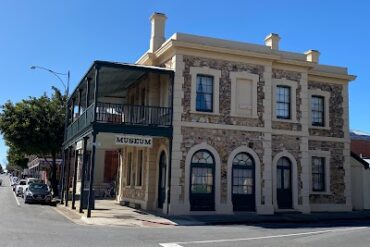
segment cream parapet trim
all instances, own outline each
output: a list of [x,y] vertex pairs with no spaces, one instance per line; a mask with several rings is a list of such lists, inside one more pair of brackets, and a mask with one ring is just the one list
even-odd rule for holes
[[[261,45],[255,45],[251,44],[211,38],[185,34],[175,33],[166,41],[162,45],[153,55],[145,53],[138,59],[136,63],[141,64],[150,64],[149,59],[153,65],[153,62],[169,50],[181,48],[187,48],[200,51],[207,51],[231,55],[258,58],[272,61],[283,64],[305,67],[309,69],[309,75],[316,75],[324,77],[341,79],[345,81],[351,81],[356,79],[356,77],[352,75],[348,75],[345,67],[321,65],[306,61],[306,57],[304,54],[281,51],[274,51],[272,50],[261,52]],[[242,45],[248,47],[248,50],[232,49],[224,47],[226,46],[231,46],[234,44]],[[201,41],[209,40],[216,44],[210,45],[203,45]],[[193,41],[181,41],[181,39],[187,39]]]
[[[330,172],[331,160],[331,156],[329,151],[315,150],[310,150],[309,153],[309,165],[310,177],[309,186],[310,190],[310,194],[319,195],[330,195],[331,193],[330,188],[331,176]],[[317,157],[324,158],[325,162],[324,161],[325,171],[325,190],[320,192],[312,190],[312,159],[313,157]]]
[[[219,88],[221,75],[221,71],[220,70],[212,69],[208,67],[190,67],[191,83],[191,111],[194,112],[198,112],[200,111],[196,111],[196,86],[197,76],[200,75],[208,75],[213,77],[213,107],[212,105],[213,110],[211,113],[215,114],[219,114]],[[201,112],[199,113],[203,113],[205,112]]]
[[[296,91],[298,86],[297,82],[285,79],[272,79],[272,88],[273,86],[272,93],[272,120],[274,121],[287,122],[298,123],[297,118],[296,97]],[[290,119],[283,119],[277,118],[276,113],[276,100],[277,87],[279,86],[286,86],[290,87],[290,108],[291,106],[290,113]]]
[[[245,71],[241,72],[230,72],[231,86],[231,110],[230,115],[232,116],[257,118],[258,117],[257,112],[257,99],[258,95],[257,90],[257,86],[259,79],[259,75],[249,73]],[[240,79],[244,79],[252,81],[252,91],[253,89],[252,96],[252,115],[248,115],[246,116],[242,114],[235,112],[237,103],[236,101],[237,97],[236,98],[237,92],[236,93],[237,87],[237,80]]]
[[293,155],[286,151],[281,151],[283,152],[277,153],[273,159],[272,166],[272,171],[273,181],[272,179],[273,187],[273,203],[275,211],[279,211],[277,200],[277,162],[281,159],[279,158],[285,157],[289,159],[291,163],[291,175],[292,181],[291,179],[292,191],[292,205],[294,210],[297,210],[302,211],[302,209],[298,204],[298,172],[297,162]]
[[[330,96],[331,96],[330,92],[319,90],[321,89],[316,89],[312,90],[308,90],[308,104],[309,108],[308,115],[309,124],[309,128],[316,129],[323,129],[330,130],[330,106],[329,108],[330,100]],[[311,105],[312,96],[320,96],[324,98],[324,126],[313,126],[312,123],[312,103]]]
[[229,156],[228,158],[227,165],[227,202],[230,206],[228,207],[232,208],[233,207],[232,198],[232,169],[233,165],[232,162],[234,158],[237,154],[242,153],[244,152],[248,154],[253,158],[255,167],[255,172],[254,170],[255,176],[254,182],[255,194],[256,213],[261,213],[262,209],[261,198],[261,190],[262,186],[261,179],[261,163],[259,158],[255,151],[250,148],[246,146],[240,146],[232,151]]

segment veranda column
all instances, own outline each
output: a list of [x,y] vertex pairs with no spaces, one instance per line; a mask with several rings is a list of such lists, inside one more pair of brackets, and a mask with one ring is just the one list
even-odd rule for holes
[[69,189],[70,173],[70,169],[72,148],[73,147],[69,147],[68,152],[68,162],[66,163],[67,167],[67,173],[65,188],[65,204],[66,208],[68,206],[69,194]]
[[91,158],[90,175],[89,193],[88,196],[88,203],[87,210],[88,208],[87,216],[88,218],[91,217],[91,211],[93,207],[93,204],[95,199],[93,195],[93,191],[94,175],[95,164],[96,146],[96,133],[93,133],[92,152]]
[[[88,207],[87,217],[91,217],[91,213],[92,207],[94,201],[93,194],[94,173],[95,165],[96,145],[96,136],[97,134],[94,130],[92,134],[93,135],[92,146],[92,154],[91,158],[90,177],[89,193],[88,200]],[[96,121],[97,117],[97,112],[98,96],[99,76],[99,71],[100,67],[96,63],[95,68],[95,77],[94,98],[94,111],[93,126]]]
[[85,195],[84,194],[85,183],[87,164],[87,143],[88,137],[84,137],[83,150],[83,158],[82,171],[81,180],[80,197],[80,205],[79,212],[82,213],[83,213],[83,204]]
[[77,173],[78,157],[79,151],[77,150],[75,151],[74,168],[73,182],[72,195],[72,209],[76,209],[75,205],[76,197],[76,193],[77,177]]

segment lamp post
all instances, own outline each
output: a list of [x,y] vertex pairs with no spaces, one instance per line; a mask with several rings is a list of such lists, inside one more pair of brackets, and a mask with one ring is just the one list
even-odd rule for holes
[[[64,134],[66,137],[66,133],[68,122],[67,124],[68,114],[68,99],[69,95],[70,79],[70,72],[68,69],[67,73],[60,73],[50,69],[40,66],[35,66],[35,65],[30,67],[30,69],[34,69],[32,70],[39,69],[44,70],[52,74],[60,81],[63,86],[65,90],[65,94],[67,98],[67,101],[65,117],[65,129]],[[65,156],[63,148],[62,149],[63,165],[61,173],[60,186],[59,191],[60,193],[61,203],[63,203],[63,197],[64,177],[64,170],[66,159],[65,161]],[[67,83],[64,82],[60,76],[68,77],[67,78]]]

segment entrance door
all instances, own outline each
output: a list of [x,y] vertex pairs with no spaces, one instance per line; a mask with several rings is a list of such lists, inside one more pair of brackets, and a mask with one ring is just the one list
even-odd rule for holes
[[233,211],[255,211],[255,166],[253,158],[249,154],[245,153],[238,153],[234,158],[232,164],[232,193]]
[[202,150],[197,152],[193,155],[192,160],[190,174],[190,196],[189,194],[191,209],[193,211],[215,211],[215,192],[214,183],[215,165],[213,156],[206,150]]
[[281,157],[277,164],[277,201],[279,209],[291,209],[293,208],[292,203],[292,168],[291,163],[289,159],[285,157]]
[[167,170],[166,157],[165,152],[161,151],[163,152],[160,155],[159,166],[159,170],[158,189],[158,208],[163,208],[163,206],[166,196],[166,168]]

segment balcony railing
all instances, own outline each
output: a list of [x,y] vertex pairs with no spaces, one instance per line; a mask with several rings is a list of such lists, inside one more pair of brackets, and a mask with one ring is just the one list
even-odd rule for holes
[[[103,123],[108,123],[128,125],[133,125],[167,127],[172,126],[172,109],[169,107],[160,107],[154,106],[134,105],[120,104],[104,103],[98,102],[96,109],[96,122]],[[91,124],[94,120],[94,104],[92,104],[71,124],[67,127],[67,136],[66,140],[69,140]]]

